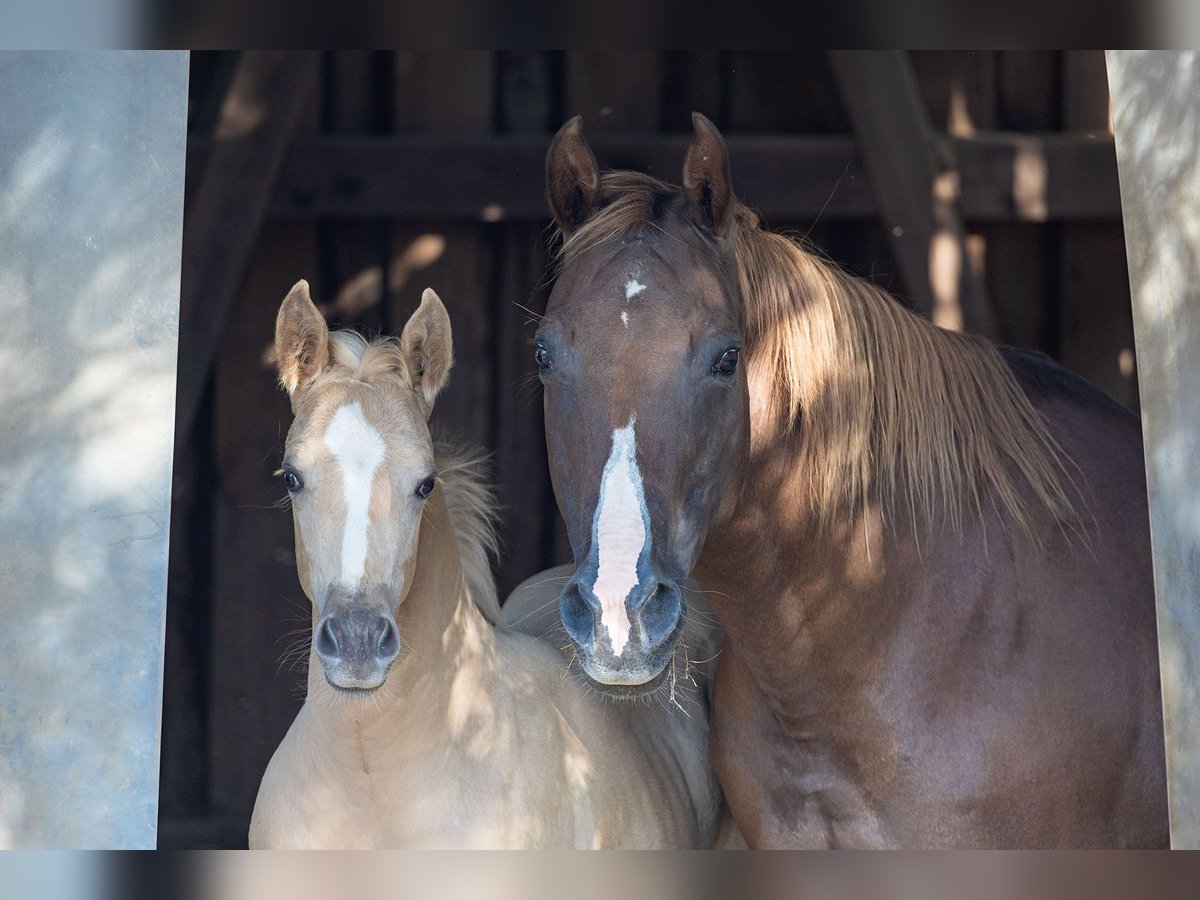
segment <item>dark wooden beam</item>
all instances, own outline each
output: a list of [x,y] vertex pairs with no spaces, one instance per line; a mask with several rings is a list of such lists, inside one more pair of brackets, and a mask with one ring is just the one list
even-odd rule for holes
[[317,85],[321,54],[314,51],[246,51],[242,56],[223,105],[203,166],[196,169],[189,165],[188,177],[200,178],[185,219],[181,294],[180,346],[177,391],[176,444],[188,437],[232,304],[273,199],[280,170]]
[[[940,324],[995,338],[999,328],[983,284],[970,264],[959,201],[961,178],[952,158],[936,136],[907,51],[829,51],[829,59],[844,104],[856,133],[858,149],[898,264],[910,303]],[[1028,179],[1017,183],[1028,188]]]
[[[274,218],[301,219],[336,217],[446,218],[464,220],[539,220],[547,217],[543,196],[544,157],[549,137],[469,135],[401,135],[382,137],[300,137],[283,166],[268,214]],[[1112,137],[1098,134],[1026,135],[980,132],[970,138],[940,139],[956,162],[961,182],[961,213],[969,221],[1119,220],[1121,214]],[[729,136],[734,182],[738,196],[774,221],[803,221],[821,213],[822,218],[868,218],[878,213],[852,138],[839,136]],[[678,184],[687,137],[597,135],[588,139],[602,166],[638,168]],[[1014,188],[1018,157],[1036,162],[1045,169],[1044,192],[1039,203],[1017,202]],[[188,173],[201,171],[211,151],[212,141],[197,138],[189,143]]]

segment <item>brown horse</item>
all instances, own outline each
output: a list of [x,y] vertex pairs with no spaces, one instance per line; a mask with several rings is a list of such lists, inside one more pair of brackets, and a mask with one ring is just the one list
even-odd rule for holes
[[562,237],[558,278],[536,340],[552,475],[577,565],[560,598],[561,615],[587,676],[626,695],[662,676],[685,618],[684,578],[696,576],[728,634],[718,670],[712,739],[714,759],[734,815],[752,846],[1157,846],[1167,841],[1162,721],[1142,450],[1138,421],[1097,390],[1043,358],[935,327],[878,290],[770,231],[733,195],[725,143],[709,121],[697,114],[679,188],[630,171],[599,174],[577,118],[562,128],[548,151],[546,192]]

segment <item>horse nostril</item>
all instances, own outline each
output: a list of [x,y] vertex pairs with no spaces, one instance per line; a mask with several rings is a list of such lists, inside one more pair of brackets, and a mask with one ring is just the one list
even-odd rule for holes
[[650,592],[635,614],[640,614],[643,629],[648,642],[653,645],[667,639],[675,630],[682,612],[682,594],[674,584],[664,581],[658,583],[654,590]]
[[394,659],[399,651],[399,639],[396,627],[388,618],[382,618],[383,628],[377,646],[377,656],[384,659]]
[[332,619],[326,618],[321,624],[318,630],[316,641],[316,650],[320,656],[333,658],[339,656],[339,647],[337,638],[332,626]]
[[577,582],[571,582],[563,591],[560,598],[560,614],[565,629],[571,638],[581,645],[589,645],[594,641],[595,625],[595,613]]

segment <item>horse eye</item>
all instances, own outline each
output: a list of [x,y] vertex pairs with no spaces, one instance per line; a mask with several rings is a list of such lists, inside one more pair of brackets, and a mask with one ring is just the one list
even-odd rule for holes
[[417,486],[415,493],[419,498],[424,499],[428,497],[433,490],[436,484],[436,473],[430,475]]
[[303,483],[297,474],[289,468],[284,468],[280,473],[281,480],[288,491],[293,494],[298,492],[303,488]]
[[717,375],[726,376],[732,375],[735,371],[738,363],[739,355],[739,348],[728,348],[713,365],[713,373]]
[[549,370],[552,360],[550,352],[547,346],[543,343],[539,341],[535,350],[535,359],[540,372],[544,373]]

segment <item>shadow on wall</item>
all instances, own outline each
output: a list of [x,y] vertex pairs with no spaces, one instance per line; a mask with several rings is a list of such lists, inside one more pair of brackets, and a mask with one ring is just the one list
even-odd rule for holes
[[154,846],[158,744],[178,313],[187,63],[184,53],[0,53],[0,321],[0,605],[6,625],[0,632],[0,846]]
[[1109,55],[1115,125],[1133,296],[1150,503],[1171,792],[1172,839],[1174,847],[1200,847],[1200,714],[1200,495],[1196,490],[1196,462],[1200,454],[1200,241],[1200,85],[1200,54],[1193,52],[1118,52]]

